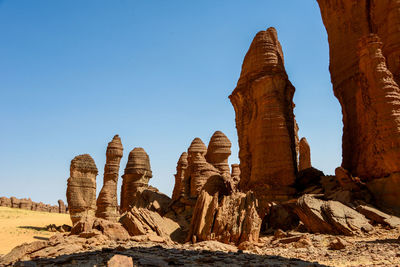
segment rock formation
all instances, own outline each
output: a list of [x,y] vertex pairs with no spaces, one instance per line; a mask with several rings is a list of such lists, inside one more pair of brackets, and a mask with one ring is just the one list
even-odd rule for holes
[[32,201],[29,197],[29,199],[23,198],[25,199],[20,199],[20,201],[19,208],[29,210],[33,209],[32,208]]
[[188,154],[185,152],[183,152],[180,157],[178,161],[177,166],[176,168],[177,172],[175,175],[175,185],[173,190],[172,199],[173,200],[177,200],[178,198],[184,194],[184,179],[188,165],[188,159],[187,161]]
[[284,66],[283,52],[274,28],[270,28],[265,31],[261,31],[255,37],[245,57],[237,86],[230,96],[236,115],[236,127],[238,132],[240,167],[241,172],[240,189],[244,191],[253,190],[257,198],[261,200],[282,200],[287,199],[294,194],[294,189],[290,187],[294,184],[297,171],[297,157],[296,152],[297,128],[293,112],[294,105],[292,101],[295,89],[288,79]]
[[104,170],[104,177],[103,186],[99,194],[97,201],[97,206],[96,217],[106,219],[112,221],[117,221],[119,217],[118,205],[117,194],[117,185],[119,174],[120,161],[123,155],[123,149],[120,137],[117,135],[115,135],[111,142],[108,143],[106,154],[106,162]]
[[59,209],[59,213],[66,213],[67,210],[65,204],[63,200],[58,200]]
[[240,169],[240,165],[238,164],[232,164],[231,167],[231,177],[234,185],[234,189],[236,190],[240,180],[240,173],[241,175]]
[[5,207],[10,207],[12,206],[11,199],[10,199],[6,197],[1,197],[0,200],[0,206]]
[[[400,81],[400,27],[399,29],[400,17],[398,11],[400,4],[399,0],[340,1],[333,5],[331,0],[318,0],[323,21],[327,31],[330,50],[330,66],[331,78],[335,95],[341,104],[343,116],[343,135],[342,150],[343,156],[342,167],[346,169],[355,177],[359,177],[366,182],[372,181],[370,188],[378,202],[400,211],[400,178],[397,174],[400,170],[400,89],[398,85]],[[387,194],[383,190],[390,188],[394,190]]]
[[311,159],[310,148],[308,143],[305,137],[302,137],[299,143],[299,171],[301,171],[312,167],[311,163]]
[[225,134],[220,131],[216,131],[212,136],[209,142],[208,148],[207,149],[207,153],[205,157],[207,162],[211,164],[220,171],[221,175],[223,173],[230,174],[230,170],[229,166],[228,159],[231,154],[231,141],[227,138]]
[[148,183],[150,178],[152,178],[152,174],[149,157],[143,148],[137,147],[132,150],[129,155],[128,161],[125,170],[123,177],[122,175],[123,181],[121,191],[121,199],[120,208],[121,212],[124,212],[130,210],[130,206],[134,203],[135,199],[135,195],[137,192],[139,187],[148,187]]
[[15,197],[12,197],[10,198],[11,202],[11,207],[14,208],[19,208],[20,206],[20,200]]
[[70,177],[68,178],[67,189],[66,193],[69,211],[73,225],[81,219],[85,217],[95,216],[96,206],[96,178],[98,171],[94,161],[90,155],[85,154],[77,156],[71,161],[70,170]]
[[257,201],[251,191],[246,194],[240,192],[236,192],[230,195],[220,195],[217,191],[214,195],[210,195],[206,190],[202,190],[193,212],[193,216],[188,237],[192,242],[208,240],[217,240],[221,242],[238,244],[246,241],[257,242],[261,225],[261,221],[256,209]]

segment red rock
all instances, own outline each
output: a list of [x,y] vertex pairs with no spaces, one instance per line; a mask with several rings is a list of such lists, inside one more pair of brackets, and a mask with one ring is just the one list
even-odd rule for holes
[[6,197],[1,197],[0,200],[0,206],[5,207],[11,207],[12,205],[11,199],[10,199]]
[[236,127],[238,132],[240,167],[241,172],[240,189],[244,191],[252,190],[260,201],[261,210],[265,207],[268,200],[285,200],[294,195],[295,191],[291,186],[294,184],[297,171],[297,157],[296,153],[297,143],[297,126],[295,122],[293,111],[294,105],[292,101],[295,89],[289,80],[284,67],[283,53],[274,28],[269,28],[268,30],[259,32],[255,37],[245,57],[242,67],[242,71],[237,86],[230,96],[236,115]]
[[58,210],[59,213],[66,213],[66,207],[64,202],[62,201],[64,200],[58,200],[59,209]]
[[172,199],[173,200],[178,200],[179,198],[180,197],[184,195],[184,179],[187,167],[188,167],[188,159],[187,161],[188,154],[185,152],[183,152],[180,157],[176,168],[177,172],[175,175],[175,185],[173,190]]
[[[355,177],[359,177],[364,181],[369,181],[395,173],[400,172],[400,89],[398,85],[400,81],[400,63],[398,59],[400,54],[400,18],[398,11],[400,4],[398,0],[379,1],[375,0],[363,1],[346,1],[318,0],[323,21],[327,31],[330,50],[330,66],[331,78],[334,92],[342,107],[343,119],[343,141],[342,146],[343,156],[342,167],[348,170]],[[397,202],[393,203],[400,209],[400,199],[397,192]],[[397,186],[396,191],[400,192],[399,184],[394,183],[392,187]]]
[[311,162],[311,160],[310,147],[305,137],[302,137],[299,144],[299,171],[301,171],[312,167]]
[[123,149],[120,137],[117,135],[115,135],[112,141],[108,143],[106,154],[106,162],[104,170],[104,177],[103,186],[101,190],[97,199],[97,206],[96,217],[106,219],[112,221],[118,221],[119,217],[118,205],[117,194],[117,186],[119,174],[120,161],[123,155]]
[[111,258],[107,263],[107,267],[133,267],[133,261],[131,257],[126,256],[117,254],[112,257]]
[[90,155],[84,154],[76,157],[71,161],[70,172],[70,176],[68,179],[67,192],[66,192],[69,211],[73,225],[81,219],[88,216],[95,216],[96,206],[96,178],[98,171],[94,161]]
[[234,243],[238,244],[246,241],[257,242],[261,224],[261,220],[256,211],[257,201],[252,192],[245,193],[236,192],[231,195],[225,195],[219,202],[219,196],[216,192],[212,197],[206,190],[202,190],[195,206],[187,240],[203,241],[208,240],[217,240],[224,243]]
[[231,143],[225,134],[220,131],[216,131],[212,136],[209,142],[208,148],[207,149],[207,153],[205,157],[207,162],[211,164],[220,171],[221,175],[223,173],[230,174],[230,170],[229,166],[228,159],[231,154]]
[[121,192],[121,206],[120,208],[121,212],[128,211],[135,200],[135,193],[139,187],[147,187],[150,178],[152,178],[152,174],[149,157],[143,148],[138,147],[133,149],[130,153],[123,177]]

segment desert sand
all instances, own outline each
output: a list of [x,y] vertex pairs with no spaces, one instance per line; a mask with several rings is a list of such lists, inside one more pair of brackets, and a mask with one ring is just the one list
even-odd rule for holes
[[26,242],[31,242],[41,240],[46,240],[55,233],[47,231],[45,227],[50,224],[60,225],[65,224],[71,225],[71,222],[69,214],[65,214],[41,212],[19,209],[0,207],[0,255],[8,253],[13,248],[16,246]]

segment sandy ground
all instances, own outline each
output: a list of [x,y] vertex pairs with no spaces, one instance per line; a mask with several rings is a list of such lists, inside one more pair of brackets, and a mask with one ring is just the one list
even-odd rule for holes
[[16,246],[26,242],[31,242],[41,240],[46,240],[55,233],[47,231],[44,227],[50,224],[60,225],[65,224],[72,225],[68,214],[49,213],[45,212],[28,211],[28,210],[0,207],[0,255],[8,253],[13,248]]

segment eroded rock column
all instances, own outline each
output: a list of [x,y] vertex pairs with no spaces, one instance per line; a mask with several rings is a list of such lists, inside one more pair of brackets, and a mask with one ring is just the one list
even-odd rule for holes
[[121,192],[121,212],[127,211],[134,202],[136,193],[138,188],[143,186],[147,187],[149,181],[152,176],[149,157],[143,148],[137,147],[132,150],[129,155],[128,161],[125,170],[123,177],[122,175],[123,180]]
[[299,171],[301,171],[312,167],[311,162],[311,156],[310,147],[305,137],[302,137],[299,144]]
[[66,195],[70,216],[73,224],[77,223],[81,219],[85,217],[94,217],[96,210],[96,178],[98,171],[93,158],[87,154],[77,156],[71,161],[70,170],[70,177],[68,178]]
[[237,86],[230,96],[236,115],[236,126],[238,133],[240,166],[241,174],[239,187],[242,191],[253,190],[257,198],[261,200],[259,204],[262,208],[264,200],[285,200],[294,194],[294,189],[290,186],[294,184],[297,171],[296,138],[296,125],[293,112],[294,105],[292,101],[295,89],[289,80],[284,67],[283,53],[274,28],[270,28],[265,31],[259,32],[255,37],[245,57]]
[[96,217],[103,218],[112,221],[117,221],[119,218],[118,204],[117,195],[117,186],[119,174],[120,162],[123,155],[123,148],[120,137],[117,135],[115,135],[112,141],[108,143],[106,154],[106,162],[104,170],[104,177],[103,186],[98,197],[97,202],[97,208]]

